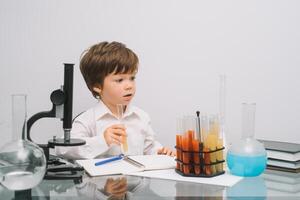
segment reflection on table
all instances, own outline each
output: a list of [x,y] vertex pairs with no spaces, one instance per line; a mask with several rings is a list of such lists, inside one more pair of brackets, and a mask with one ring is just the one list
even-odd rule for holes
[[251,199],[262,200],[266,199],[267,193],[267,189],[265,185],[264,179],[261,177],[249,177],[243,179],[237,184],[236,184],[229,188],[226,188],[226,193],[227,199],[231,199],[244,198]]
[[92,179],[88,178],[80,184],[76,185],[76,188],[78,193],[78,197],[82,197],[84,199],[119,199],[117,200],[126,199],[131,199],[137,196],[150,196],[155,199],[160,197],[149,188],[150,179],[145,178],[141,177],[125,176],[110,176],[105,178],[101,177],[92,178]]
[[[260,200],[269,199],[274,197],[278,199],[282,198],[287,199],[300,199],[299,188],[297,188],[297,184],[290,184],[290,188],[288,188],[284,191],[273,187],[274,185],[270,177],[262,175],[262,176],[250,178],[245,178],[231,187],[203,184],[150,178],[131,176],[114,176],[90,177],[86,175],[83,177],[82,181],[74,183],[72,180],[45,180],[39,185],[31,190],[32,199],[88,199],[92,199],[96,200],[101,199],[177,199],[199,199],[210,200],[233,199],[256,199]],[[11,191],[0,185],[0,199],[10,200],[11,199],[15,199],[14,191]],[[283,176],[282,179],[277,180],[276,183],[282,181],[288,181]]]

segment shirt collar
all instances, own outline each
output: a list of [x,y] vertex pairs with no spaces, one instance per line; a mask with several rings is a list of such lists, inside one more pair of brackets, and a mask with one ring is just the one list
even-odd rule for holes
[[[95,115],[95,120],[97,121],[101,119],[103,117],[107,115],[109,115],[116,118],[105,104],[100,100],[99,101],[95,107],[94,111]],[[140,113],[139,113],[138,109],[135,108],[137,107],[131,106],[130,103],[127,107],[123,117],[124,118],[132,115],[135,114],[140,117]]]

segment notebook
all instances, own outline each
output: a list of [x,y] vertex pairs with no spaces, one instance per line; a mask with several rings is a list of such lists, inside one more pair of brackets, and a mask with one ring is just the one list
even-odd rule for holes
[[267,151],[267,157],[270,158],[283,160],[295,162],[293,161],[299,161],[300,159],[300,144],[284,142],[273,141],[263,140],[258,140],[263,143]]
[[129,156],[129,158],[140,163],[144,165],[143,167],[138,167],[130,162],[127,161],[123,159],[107,163],[102,165],[96,166],[95,167],[95,163],[104,160],[108,158],[100,159],[77,160],[75,161],[84,168],[87,173],[91,176],[99,176],[119,174],[126,174],[134,172],[138,172],[152,170],[168,169],[175,168],[176,165],[175,158],[170,156],[164,155],[141,155],[137,156]]
[[269,158],[267,161],[267,164],[273,166],[283,167],[287,168],[296,169],[300,168],[300,161],[293,161],[295,162],[281,160]]
[[285,172],[296,173],[300,173],[300,168],[296,169],[289,168],[283,167],[274,166],[270,165],[266,165],[268,166],[265,168],[272,170],[276,170]]

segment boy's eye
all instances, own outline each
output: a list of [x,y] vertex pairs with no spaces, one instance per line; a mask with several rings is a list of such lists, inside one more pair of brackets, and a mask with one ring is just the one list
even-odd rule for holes
[[123,81],[123,79],[121,78],[119,79],[114,80],[119,83]]
[[134,76],[133,76],[130,78],[132,81],[135,80],[136,77]]

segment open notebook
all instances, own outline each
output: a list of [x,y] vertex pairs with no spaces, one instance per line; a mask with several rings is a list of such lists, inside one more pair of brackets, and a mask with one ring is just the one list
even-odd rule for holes
[[134,172],[139,172],[143,171],[152,170],[166,169],[175,168],[176,164],[175,159],[176,158],[165,155],[141,155],[137,156],[129,156],[129,158],[140,163],[144,165],[143,167],[138,167],[132,164],[132,163],[125,160],[124,159],[111,162],[102,165],[96,166],[95,167],[95,163],[101,161],[101,160],[105,160],[108,158],[100,159],[78,160],[76,162],[83,167],[90,176],[97,176],[117,174],[126,174]]

